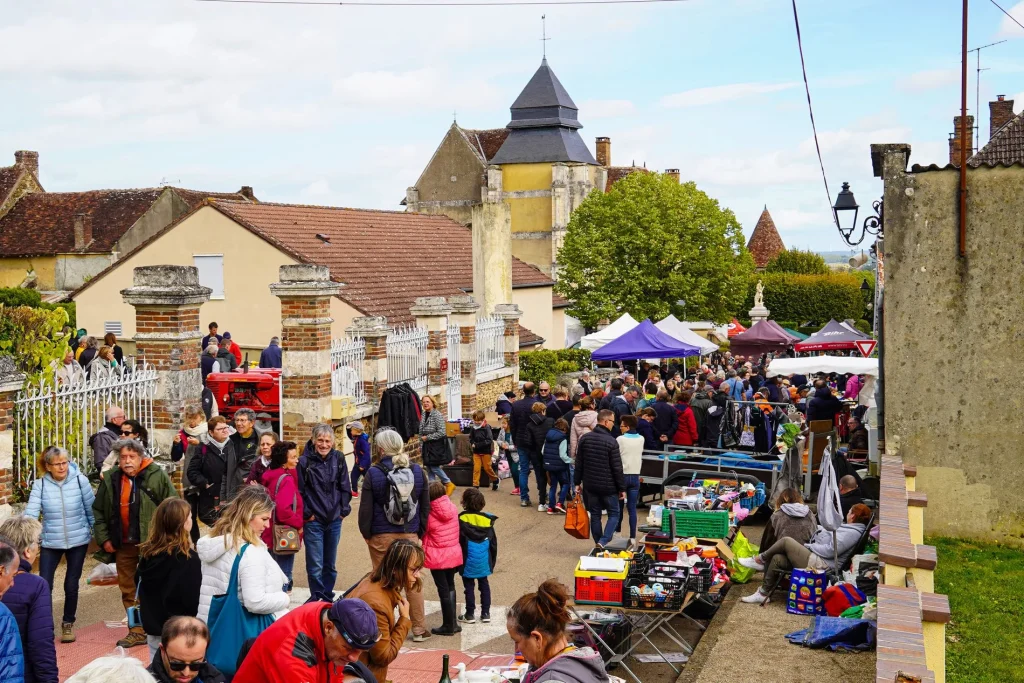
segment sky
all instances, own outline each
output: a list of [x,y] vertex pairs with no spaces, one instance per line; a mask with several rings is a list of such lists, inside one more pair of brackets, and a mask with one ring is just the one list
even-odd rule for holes
[[[541,61],[541,14],[547,15],[547,60],[580,109],[581,135],[593,152],[595,136],[611,137],[613,164],[675,169],[736,214],[748,237],[766,205],[788,247],[818,250],[844,249],[829,208],[846,180],[863,208],[881,195],[881,182],[871,176],[870,143],[905,142],[912,144],[911,163],[946,163],[953,116],[959,113],[960,3],[952,0],[798,0],[803,46],[829,192],[825,191],[812,137],[790,0],[700,0],[632,5],[469,7],[361,7],[231,4],[179,0],[35,2],[6,4],[0,32],[0,165],[12,163],[14,149],[39,150],[41,182],[48,191],[174,185],[207,191],[233,191],[246,184],[263,200],[397,210],[454,119],[467,128],[497,128],[509,122],[508,108]],[[969,47],[1007,40],[982,52],[981,140],[988,139],[988,101],[1001,93],[1024,107],[1024,33],[987,0],[974,0],[969,16]],[[971,56],[969,111],[975,110],[975,59]],[[1002,5],[1024,24],[1024,3]]]

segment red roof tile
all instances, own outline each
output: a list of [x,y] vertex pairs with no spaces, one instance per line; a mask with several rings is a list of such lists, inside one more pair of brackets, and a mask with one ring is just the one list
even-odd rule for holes
[[535,346],[543,343],[546,340],[530,330],[521,325],[519,327],[519,343],[520,347],[529,346]]
[[766,206],[758,221],[747,245],[747,249],[751,254],[757,267],[762,268],[777,255],[786,249],[784,244],[768,211]]
[[627,167],[623,166],[609,166],[607,169],[607,177],[605,189],[606,193],[610,189],[613,184],[635,172],[642,172],[646,173],[650,172],[647,168],[632,166]]
[[0,205],[4,202],[10,193],[14,188],[23,171],[19,166],[9,166],[7,167],[0,167]]
[[[301,261],[329,266],[333,279],[344,283],[340,297],[367,315],[387,316],[390,324],[413,322],[409,310],[417,297],[458,295],[472,289],[472,243],[470,230],[445,216],[413,213],[314,206],[275,204],[255,204],[216,200],[210,204]],[[513,287],[552,286],[552,280],[535,268],[513,257]]]
[[507,138],[510,131],[506,128],[477,130],[458,127],[466,138],[477,155],[483,162],[488,162],[493,158]]
[[968,159],[968,165],[974,167],[1024,162],[1024,111],[1012,118],[995,132],[984,146],[975,154]]

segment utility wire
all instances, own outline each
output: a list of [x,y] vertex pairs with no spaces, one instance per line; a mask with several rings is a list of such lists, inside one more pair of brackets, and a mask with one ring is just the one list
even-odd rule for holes
[[[802,47],[801,35],[796,3],[796,0],[792,0],[792,4],[796,31],[796,35],[808,105],[809,112],[816,149],[827,198],[827,205],[831,207],[832,200],[825,172],[814,116],[804,55]],[[833,211],[833,219],[837,227],[839,227],[838,220]]]
[[1015,23],[1021,28],[1024,29],[1024,25],[1014,17],[1001,6],[994,0],[990,0],[998,9]]
[[427,0],[420,2],[409,0],[374,0],[336,1],[330,2],[311,0],[193,0],[197,2],[232,4],[285,5],[310,6],[376,6],[399,7],[474,7],[540,5],[597,5],[671,3],[687,2],[690,0],[497,0],[493,2],[484,2],[470,0],[463,2],[436,0]]

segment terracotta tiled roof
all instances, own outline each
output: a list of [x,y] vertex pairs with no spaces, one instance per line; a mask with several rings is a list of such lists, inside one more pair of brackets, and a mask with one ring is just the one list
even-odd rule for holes
[[546,340],[530,330],[521,325],[519,327],[519,343],[520,347],[529,346],[535,346],[542,343]]
[[633,166],[611,166],[607,168],[607,177],[605,189],[606,193],[610,189],[613,184],[635,172],[642,172],[647,173],[649,169]]
[[163,190],[155,189],[105,190],[64,193],[33,193],[21,197],[0,221],[0,254],[7,256],[51,255],[75,251],[74,225],[77,214],[85,214],[91,218],[92,240],[80,253],[109,253],[114,244],[152,205]]
[[748,243],[747,248],[753,257],[756,267],[761,268],[766,266],[768,262],[780,253],[785,250],[785,246],[768,211],[766,206],[757,223]]
[[509,130],[505,128],[476,130],[459,127],[459,129],[466,138],[477,155],[484,162],[489,162],[494,156],[500,148],[508,136]]
[[[387,316],[390,324],[413,322],[409,310],[417,297],[458,295],[472,289],[472,243],[470,230],[443,215],[327,207],[260,203],[256,204],[216,200],[210,204],[299,260],[329,266],[333,279],[344,283],[340,297],[367,315]],[[535,268],[513,257],[513,287],[552,286],[552,280]]]
[[7,167],[0,167],[0,205],[4,202],[10,193],[14,188],[23,171],[19,166],[9,166]]
[[556,294],[553,294],[552,299],[552,308],[563,308],[572,305],[572,302]]
[[1024,111],[1012,118],[990,137],[989,142],[968,160],[968,166],[1008,165],[1024,161]]

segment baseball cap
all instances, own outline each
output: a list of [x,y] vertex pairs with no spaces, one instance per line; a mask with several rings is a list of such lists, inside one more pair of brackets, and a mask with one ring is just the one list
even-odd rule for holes
[[333,603],[328,612],[328,618],[337,628],[339,633],[349,646],[361,650],[368,650],[374,646],[380,638],[376,613],[362,600],[355,598],[342,598]]
[[224,334],[222,336],[223,339],[231,339],[232,337],[230,332],[224,332]]

